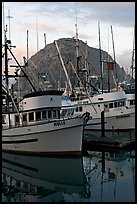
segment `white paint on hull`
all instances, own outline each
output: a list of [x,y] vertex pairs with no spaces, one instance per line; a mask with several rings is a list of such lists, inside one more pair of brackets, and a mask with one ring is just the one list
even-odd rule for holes
[[[21,127],[5,130],[2,133],[2,150],[10,150],[18,152],[39,153],[56,153],[62,152],[60,153],[74,152],[78,152],[78,154],[82,151],[82,147],[83,127],[83,119],[79,118],[74,118],[73,120],[71,119],[65,120],[65,124],[61,126],[61,125],[57,126],[56,127],[54,123],[49,123],[41,125],[38,125],[26,127]],[[27,140],[29,141],[31,142],[27,142]]]
[[[132,110],[128,110],[125,112],[121,112],[121,115],[117,110],[117,115],[115,111],[115,115],[112,113],[111,115],[109,111],[109,114],[105,113],[105,119],[104,117],[105,123],[105,130],[126,130],[126,129],[128,130],[135,129],[135,112],[134,110],[130,111]],[[93,118],[87,122],[87,126],[86,124],[85,129],[97,130],[101,130],[101,117],[100,117]]]

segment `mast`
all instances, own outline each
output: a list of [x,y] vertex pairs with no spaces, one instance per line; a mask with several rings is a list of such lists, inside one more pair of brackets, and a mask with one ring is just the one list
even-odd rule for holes
[[88,51],[87,47],[88,49],[87,44],[87,40],[85,43],[86,48],[85,53],[85,61],[84,65],[85,73],[85,89],[90,88],[88,86],[90,85],[87,85],[89,81],[89,75],[88,62],[87,58],[88,56]]
[[46,33],[44,33],[44,38],[45,46],[46,48]]
[[114,62],[114,68],[116,75],[116,83],[118,89],[118,80],[116,66],[116,61],[115,52],[114,43],[113,30],[111,25],[111,29],[112,39],[113,48]]
[[[110,92],[110,71],[108,67],[108,92]],[[108,31],[108,57],[107,61],[109,62],[110,61],[109,58],[109,28]]]
[[99,41],[99,47],[100,61],[100,67],[101,77],[101,81],[102,85],[101,83],[102,94],[103,92],[103,76],[102,63],[102,56],[101,47],[100,34],[100,25],[98,21],[98,27]]
[[[7,32],[7,26],[6,24],[6,29],[4,30],[5,34],[4,38],[5,37],[4,41],[5,40],[4,44],[5,50],[4,49],[5,57],[5,73],[6,87],[8,90],[9,86],[9,81],[8,77],[9,79],[8,74],[8,53],[7,52],[8,48],[8,44],[10,44],[10,40],[7,40],[6,34]],[[6,110],[8,114],[9,125],[9,129],[11,125],[10,119],[10,115],[9,111],[10,113],[9,108],[9,95],[7,91],[6,94]]]
[[[79,43],[78,34],[77,21],[77,8],[76,11],[76,25],[75,23],[76,31],[76,60],[77,58],[76,64],[77,70],[77,74],[79,77],[79,62],[80,58],[79,53]],[[79,83],[79,79],[78,82],[78,88],[80,84]]]
[[9,41],[11,39],[10,32],[10,19],[14,17],[12,16],[10,16],[10,10],[8,10],[8,14],[7,18],[9,19]]
[[134,31],[133,44],[132,58],[131,65],[131,82],[133,80],[134,70],[135,69],[134,65],[134,61],[135,49],[135,28],[134,26]]
[[65,73],[67,80],[67,81],[69,84],[69,86],[72,93],[72,85],[70,80],[65,66],[60,52],[58,45],[56,40],[54,41],[55,43],[55,45],[57,49],[61,63]]
[[29,30],[27,30],[27,63],[28,61],[29,56],[28,51],[28,36]]

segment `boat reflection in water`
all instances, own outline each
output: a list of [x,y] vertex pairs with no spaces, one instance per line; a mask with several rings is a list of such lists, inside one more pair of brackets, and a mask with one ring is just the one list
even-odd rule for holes
[[79,193],[86,197],[86,178],[84,174],[83,167],[83,162],[82,157],[67,158],[60,157],[56,158],[50,157],[39,157],[18,155],[6,153],[2,153],[2,174],[3,192],[2,196],[3,198],[3,202],[8,200],[10,202],[16,201],[20,202],[22,201],[27,202],[31,202],[40,201],[38,202],[46,201],[59,202],[64,200],[63,195],[65,193]]
[[66,157],[56,157],[58,158],[50,157],[39,157],[18,155],[6,153],[2,153],[2,200],[4,202],[135,202],[135,151],[129,151],[106,152],[90,151],[88,155],[81,157],[72,157],[74,158]]

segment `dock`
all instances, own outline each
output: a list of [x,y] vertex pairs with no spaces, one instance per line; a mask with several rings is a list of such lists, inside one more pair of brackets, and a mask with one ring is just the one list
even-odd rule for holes
[[95,150],[113,151],[118,150],[131,150],[135,149],[135,131],[125,132],[121,132],[123,133],[112,135],[111,133],[109,137],[107,132],[107,136],[104,135],[104,136],[96,134],[93,135],[93,133],[89,131],[88,133],[84,134],[83,143],[83,150],[84,152],[88,150],[90,151]]

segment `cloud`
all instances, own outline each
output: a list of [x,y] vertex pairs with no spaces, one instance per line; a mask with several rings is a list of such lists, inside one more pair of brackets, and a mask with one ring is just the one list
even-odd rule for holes
[[79,22],[82,23],[86,24],[86,23],[94,21],[94,20],[104,22],[108,22],[109,24],[122,26],[125,27],[132,27],[135,22],[135,2],[33,2],[33,7],[30,2],[25,2],[25,4],[21,2],[19,2],[15,4],[17,5],[22,4],[21,6],[26,6],[28,14],[28,15],[37,16],[41,16],[45,17],[45,20],[50,17],[56,20],[56,16],[64,18],[69,18],[74,20],[75,22],[76,16],[76,11],[77,13],[77,17]]
[[[131,30],[133,29],[135,22],[135,2],[32,2],[4,2],[5,7],[5,21],[8,25],[9,21],[6,17],[8,14],[8,9],[10,9],[10,15],[14,17],[11,20],[11,37],[13,45],[15,45],[21,50],[17,53],[22,53],[21,56],[26,52],[26,31],[29,30],[29,39],[31,42],[28,47],[32,50],[32,54],[37,51],[37,35],[36,33],[38,28],[39,36],[39,47],[43,48],[44,44],[44,38],[43,34],[46,33],[47,39],[47,43],[52,43],[56,39],[62,38],[73,37],[76,35],[76,31],[75,24],[77,15],[78,32],[80,40],[87,41],[89,46],[98,48],[98,22],[100,22],[101,32],[102,49],[107,51],[108,37],[108,30],[112,24],[113,28],[116,53],[116,57],[119,61],[120,65],[124,66],[126,63],[128,67],[130,63],[130,56],[124,51],[132,49],[132,39],[133,33]],[[123,57],[125,53],[125,58]]]

